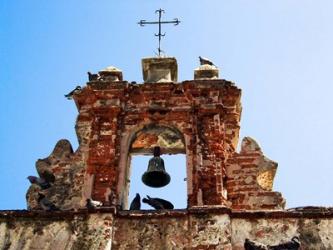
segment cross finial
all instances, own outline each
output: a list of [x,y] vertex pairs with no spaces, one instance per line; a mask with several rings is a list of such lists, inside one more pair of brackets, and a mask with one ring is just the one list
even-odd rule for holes
[[177,25],[181,22],[177,19],[179,18],[176,18],[172,21],[161,21],[162,13],[166,13],[165,12],[162,8],[159,9],[154,12],[159,14],[159,19],[158,21],[154,21],[150,22],[145,20],[141,20],[137,23],[141,26],[145,26],[147,24],[158,24],[159,26],[159,33],[154,35],[158,37],[159,44],[158,42],[158,56],[161,56],[161,51],[162,53],[161,46],[161,37],[163,37],[165,36],[165,32],[163,35],[161,31],[162,27],[162,24],[172,24]]

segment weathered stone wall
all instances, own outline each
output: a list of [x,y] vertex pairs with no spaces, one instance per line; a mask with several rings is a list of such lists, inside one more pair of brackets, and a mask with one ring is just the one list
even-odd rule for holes
[[230,234],[230,218],[228,214],[221,215],[210,214],[200,211],[195,211],[188,213],[186,210],[169,212],[132,214],[127,213],[123,213],[115,220],[113,244],[114,249],[165,249],[231,249]]
[[79,250],[102,249],[111,249],[111,244],[112,230],[113,214],[107,214],[69,213],[66,212],[50,213],[43,213],[6,211],[0,211],[0,249],[6,250],[41,249],[56,250],[71,249]]
[[266,245],[275,245],[289,241],[294,236],[298,236],[301,242],[301,249],[317,250],[322,249],[333,250],[333,208],[328,209],[321,207],[304,207],[306,208],[292,209],[288,211],[264,212],[234,212],[232,215],[231,225],[232,231],[232,245],[234,250],[242,250],[245,238],[251,239]]
[[126,250],[141,249],[149,250],[172,249],[208,249],[243,250],[245,238],[268,245],[276,245],[288,241],[294,236],[299,236],[302,250],[333,249],[333,210],[322,208],[299,209],[292,211],[261,212],[239,211],[234,211],[224,208],[201,208],[186,210],[142,211],[115,211],[110,208],[91,213],[86,211],[72,212],[32,212],[0,211],[0,249],[20,250],[25,249],[77,249],[84,250],[111,249],[115,250],[120,249]]

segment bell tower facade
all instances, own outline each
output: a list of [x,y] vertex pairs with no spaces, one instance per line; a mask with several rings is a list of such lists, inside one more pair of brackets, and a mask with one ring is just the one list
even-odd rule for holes
[[[100,81],[89,82],[87,87],[74,97],[79,113],[76,127],[83,128],[88,151],[87,164],[87,178],[92,183],[91,196],[95,199],[115,205],[120,205],[124,204],[128,191],[127,182],[129,170],[130,154],[138,150],[134,145],[143,144],[140,150],[146,153],[152,152],[154,146],[160,146],[162,153],[173,153],[182,152],[186,154],[188,201],[188,206],[227,205],[226,174],[226,159],[235,149],[238,140],[239,122],[241,109],[240,100],[241,91],[232,83],[224,80],[195,80],[180,83],[168,82],[133,84],[122,82],[113,83]],[[170,130],[174,140],[180,141],[176,145],[171,142],[164,144],[158,140],[165,130]],[[150,134],[154,134],[157,140],[146,145],[144,141]],[[151,75],[158,73],[152,71]]]
[[[244,151],[236,153],[239,136],[241,109],[241,90],[232,82],[218,78],[218,68],[205,63],[194,71],[194,80],[177,83],[177,62],[175,58],[158,58],[146,58],[142,60],[144,84],[129,83],[123,80],[122,71],[114,67],[108,67],[92,77],[85,87],[73,92],[72,96],[79,112],[76,124],[76,129],[79,140],[79,149],[74,153],[70,151],[68,158],[60,159],[52,164],[53,155],[36,163],[38,169],[42,172],[41,165],[49,165],[60,182],[54,185],[64,186],[66,181],[72,183],[68,186],[67,195],[71,195],[70,199],[58,200],[58,204],[67,208],[78,208],[84,206],[86,199],[91,198],[102,202],[106,206],[115,206],[121,209],[128,209],[129,180],[131,156],[138,153],[152,155],[154,147],[159,147],[162,154],[171,154],[182,153],[186,155],[187,207],[221,206],[254,209],[263,205],[271,209],[283,207],[284,201],[280,194],[271,191],[276,166],[274,162],[267,163],[262,170],[260,159],[261,151],[259,147],[254,147],[253,152]],[[75,165],[78,172],[68,180],[68,169]],[[63,143],[65,149],[70,147],[66,141],[61,141],[54,151],[60,151]],[[259,182],[268,182],[264,188]],[[260,193],[260,203],[255,197]],[[253,143],[249,138],[246,143]],[[263,204],[264,199],[267,203]]]

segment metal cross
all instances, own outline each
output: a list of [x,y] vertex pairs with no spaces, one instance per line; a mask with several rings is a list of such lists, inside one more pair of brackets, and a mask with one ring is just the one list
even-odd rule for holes
[[162,24],[172,24],[177,25],[181,22],[177,19],[179,18],[176,18],[172,21],[161,21],[162,13],[165,13],[165,11],[161,9],[157,10],[154,12],[159,14],[159,19],[160,20],[156,21],[149,22],[145,20],[139,20],[141,21],[137,23],[141,26],[145,26],[147,24],[158,24],[159,26],[159,33],[154,35],[157,36],[158,36],[159,42],[158,52],[158,56],[160,56],[162,51],[161,48],[161,37],[163,37],[165,36],[165,32],[163,35],[161,32]]

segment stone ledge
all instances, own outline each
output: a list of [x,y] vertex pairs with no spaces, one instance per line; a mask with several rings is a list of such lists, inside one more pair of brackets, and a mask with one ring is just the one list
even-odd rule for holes
[[87,85],[91,87],[92,89],[97,90],[105,90],[113,88],[120,89],[122,89],[126,87],[124,86],[131,84],[126,81],[120,81],[116,82],[108,81],[95,80],[95,81],[88,82]]
[[226,207],[199,207],[187,209],[161,210],[143,210],[137,211],[119,210],[115,207],[104,207],[89,211],[86,209],[81,209],[77,211],[57,211],[49,212],[38,210],[34,211],[24,210],[0,210],[0,219],[21,218],[47,218],[60,220],[73,218],[75,216],[86,216],[90,214],[101,214],[110,213],[119,218],[141,218],[145,217],[149,218],[164,217],[181,217],[190,215],[217,214],[228,214],[231,218],[240,219],[265,219],[272,218],[276,219],[285,218],[333,218],[333,207],[306,207],[284,210],[273,211],[265,210],[256,211],[242,210],[232,210]]
[[222,84],[223,88],[225,86],[237,87],[236,86],[234,82],[223,79],[213,79],[201,80],[197,79],[195,80],[187,80],[180,83],[185,84],[194,84],[202,86],[216,86],[220,87]]
[[142,86],[140,87],[146,86],[150,88],[160,88],[164,86],[173,85],[191,84],[195,84],[204,87],[218,86],[219,87],[229,86],[236,87],[235,83],[227,80],[221,79],[210,79],[208,80],[188,80],[180,82],[161,82],[156,86],[155,87],[153,83],[136,83],[134,84],[127,81],[111,82],[100,81],[98,80],[89,82],[86,84],[94,90],[100,90],[115,89],[113,88],[119,89],[123,89],[129,86]]
[[43,218],[62,219],[71,218],[75,216],[79,216],[82,215],[86,216],[90,214],[101,213],[110,213],[115,214],[116,212],[116,208],[114,207],[102,207],[104,208],[99,208],[92,211],[88,211],[87,209],[80,209],[76,211],[72,210],[56,211],[48,212],[50,211],[36,210],[0,210],[0,219],[7,218]]
[[238,218],[242,219],[246,218],[251,219],[258,219],[263,218],[261,219],[272,218],[276,219],[285,218],[333,218],[333,207],[329,207],[325,208],[321,207],[312,207],[312,209],[309,209],[306,207],[303,208],[300,208],[296,210],[290,210],[292,209],[284,210],[278,210],[274,211],[264,210],[257,211],[239,210],[233,210],[231,214],[232,219],[233,218]]

